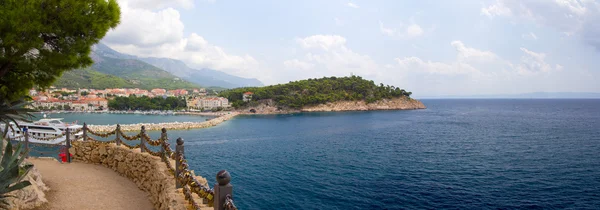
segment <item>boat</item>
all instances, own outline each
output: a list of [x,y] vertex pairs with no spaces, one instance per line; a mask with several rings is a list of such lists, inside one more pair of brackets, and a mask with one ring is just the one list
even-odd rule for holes
[[[67,127],[71,133],[70,134],[72,140],[77,139],[83,136],[82,125],[78,125],[77,122],[71,123],[64,123],[62,118],[45,118],[34,122],[33,123],[21,122],[18,123],[18,127],[12,122],[9,124],[11,128],[9,128],[8,133],[8,138],[12,140],[21,141],[25,141],[25,137],[23,132],[26,128],[30,136],[29,137],[28,141],[32,143],[47,144],[65,144],[66,136],[65,134]],[[2,125],[0,129],[2,129],[6,126]],[[52,139],[52,137],[57,137],[59,138]]]

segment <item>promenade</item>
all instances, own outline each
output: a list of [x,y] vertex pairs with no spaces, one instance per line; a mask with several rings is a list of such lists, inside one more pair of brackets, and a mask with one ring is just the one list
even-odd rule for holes
[[112,170],[101,165],[98,165],[75,162],[67,164],[62,164],[55,160],[31,158],[27,160],[34,164],[42,175],[42,180],[51,190],[45,193],[49,203],[37,208],[35,210],[79,210],[92,209],[133,210],[137,209],[142,210],[154,209],[154,207],[148,198],[147,193],[141,190],[131,181]]

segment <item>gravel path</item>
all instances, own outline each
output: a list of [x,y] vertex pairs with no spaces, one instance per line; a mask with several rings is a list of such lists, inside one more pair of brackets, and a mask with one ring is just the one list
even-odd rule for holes
[[38,210],[88,210],[106,209],[117,210],[121,209],[126,210],[149,210],[154,209],[145,192],[141,190],[132,182],[126,178],[121,176],[114,171],[99,165],[88,164],[75,162],[68,164],[62,164],[56,161],[44,159],[30,159],[29,162],[33,163],[42,175],[42,180],[51,190],[45,193],[49,203],[36,209]]

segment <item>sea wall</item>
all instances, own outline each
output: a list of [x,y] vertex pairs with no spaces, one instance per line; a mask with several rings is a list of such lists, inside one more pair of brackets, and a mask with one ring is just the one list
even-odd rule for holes
[[[181,130],[192,129],[205,128],[215,126],[236,116],[240,113],[236,112],[231,112],[231,113],[214,118],[207,121],[197,122],[177,122],[155,123],[148,123],[126,124],[120,125],[123,132],[124,131],[135,131],[139,132],[141,130],[141,126],[145,126],[146,131],[155,130],[160,130],[165,127],[168,130]],[[87,125],[92,130],[98,132],[107,132],[112,131],[116,129],[116,125]]]
[[[240,111],[243,114],[285,114],[303,112],[320,112],[343,111],[357,111],[380,110],[401,110],[424,109],[426,108],[422,102],[417,100],[405,97],[390,99],[384,99],[371,103],[367,103],[364,101],[341,101],[304,107],[300,109],[280,109],[277,107],[262,103],[258,106],[246,108]],[[254,110],[254,112],[250,111]]]
[[[92,141],[83,142],[77,141],[72,144],[70,151],[74,160],[88,163],[99,164],[112,169],[122,176],[126,177],[136,184],[139,188],[148,193],[151,201],[156,209],[165,209],[184,210],[189,207],[185,199],[181,189],[177,190],[175,186],[175,178],[167,168],[166,164],[158,157],[150,155],[149,153],[143,153],[138,149],[130,149],[124,146],[118,146],[113,143],[109,144]],[[202,184],[207,185],[206,179],[201,177],[196,177]],[[176,165],[172,159],[171,165]]]

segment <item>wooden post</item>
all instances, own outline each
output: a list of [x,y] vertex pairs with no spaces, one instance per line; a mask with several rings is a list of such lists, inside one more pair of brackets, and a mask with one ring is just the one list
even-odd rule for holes
[[175,165],[175,173],[176,187],[177,189],[182,188],[182,183],[179,182],[179,176],[182,171],[181,170],[181,164],[182,160],[180,160],[180,155],[183,156],[184,152],[184,142],[182,138],[180,137],[176,140],[177,144],[176,146]]
[[70,130],[71,129],[67,128],[65,129],[66,133],[66,148],[65,152],[66,158],[68,163],[71,163],[70,151],[69,150],[71,147]]
[[161,134],[160,151],[160,152],[163,157],[165,152],[164,148],[164,144],[167,143],[168,139],[167,135],[167,131],[166,128],[162,128],[161,131],[162,133]]
[[144,137],[145,135],[145,126],[143,126],[141,127],[140,138],[140,148],[142,153],[146,152],[146,148],[145,141],[146,141]]
[[[24,126],[23,133],[25,140],[25,150],[28,151],[29,149],[29,134],[28,129],[29,128],[25,127]],[[28,158],[29,152],[26,152],[25,155],[26,158]]]
[[119,146],[121,145],[121,136],[120,131],[121,129],[120,124],[117,124],[116,131],[116,145]]
[[217,183],[215,183],[214,188],[214,197],[213,204],[214,210],[225,210],[224,206],[222,205],[224,204],[226,200],[228,195],[232,197],[233,197],[233,186],[230,184],[231,178],[230,174],[226,170],[222,170],[217,173],[216,177]]
[[88,128],[86,123],[84,121],[83,128],[83,141],[87,141],[88,140],[87,131]]

